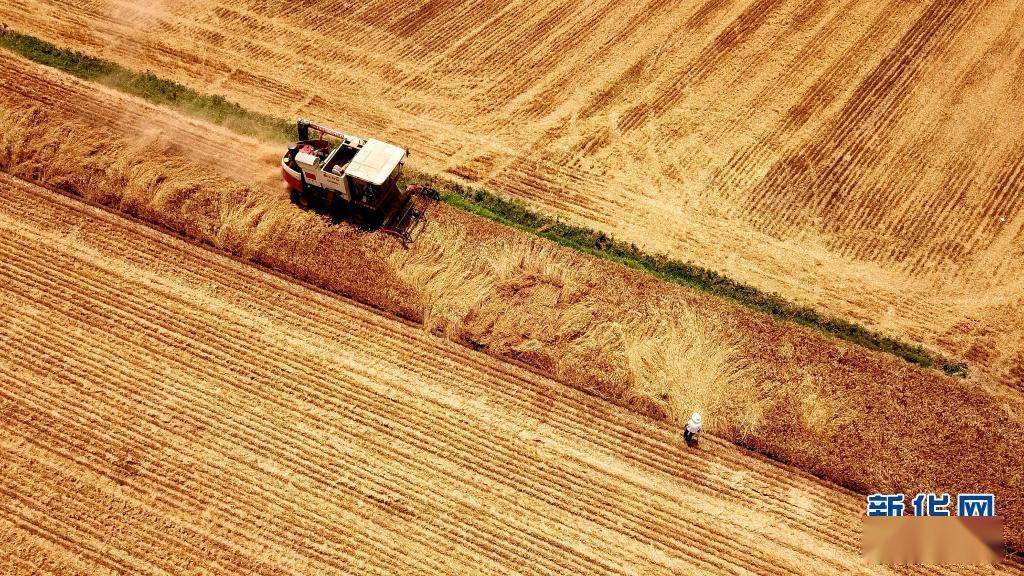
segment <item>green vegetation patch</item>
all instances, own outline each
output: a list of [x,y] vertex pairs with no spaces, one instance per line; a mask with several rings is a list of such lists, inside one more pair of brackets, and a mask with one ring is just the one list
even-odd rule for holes
[[[967,377],[968,369],[964,362],[955,362],[921,347],[897,340],[852,322],[823,315],[810,307],[797,305],[774,293],[767,293],[747,284],[738,282],[714,271],[662,255],[652,255],[631,244],[617,240],[602,232],[566,223],[533,210],[520,201],[506,199],[480,188],[470,188],[454,182],[431,177],[407,168],[407,180],[431,184],[441,193],[443,201],[453,206],[503,224],[520,229],[578,251],[644,271],[664,280],[691,287],[731,300],[779,319],[815,328],[839,338],[867,348],[892,354],[914,364],[928,368],[940,368],[952,376]],[[3,25],[0,29],[0,46],[33,61],[159,104],[167,106],[246,135],[273,141],[289,141],[295,138],[295,122],[246,109],[218,95],[203,94],[176,82],[160,78],[149,72],[135,72],[115,63],[59,47],[34,37],[15,32]]]

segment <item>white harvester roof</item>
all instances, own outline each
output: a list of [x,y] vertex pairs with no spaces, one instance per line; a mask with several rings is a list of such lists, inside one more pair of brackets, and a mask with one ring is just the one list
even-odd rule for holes
[[356,154],[350,162],[345,172],[348,175],[375,185],[380,185],[393,173],[395,169],[402,161],[406,153],[403,148],[377,140],[369,139]]

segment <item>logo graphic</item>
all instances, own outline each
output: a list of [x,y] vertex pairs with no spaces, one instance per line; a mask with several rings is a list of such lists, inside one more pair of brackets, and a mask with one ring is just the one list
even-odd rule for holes
[[880,517],[903,516],[905,507],[904,501],[905,497],[904,493],[892,494],[886,494],[876,493],[867,497],[867,516]]
[[988,517],[995,516],[995,500],[993,494],[959,494],[957,498],[957,515],[961,517]]
[[948,493],[944,493],[940,495],[933,493],[918,493],[913,500],[914,516],[949,516],[950,512],[948,508],[950,504],[950,497]]

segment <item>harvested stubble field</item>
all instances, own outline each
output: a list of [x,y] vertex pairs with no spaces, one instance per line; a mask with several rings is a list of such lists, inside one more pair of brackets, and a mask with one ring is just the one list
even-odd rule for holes
[[0,19],[22,31],[228,97],[247,106],[283,117],[303,113],[411,145],[419,168],[466,178],[656,251],[666,251],[751,284],[969,361],[975,377],[1018,386],[1024,383],[1024,68],[1024,7],[1012,0],[904,0],[828,2],[794,0],[467,2],[402,3],[386,0],[347,5],[322,2],[170,0],[141,4],[128,0],[92,0],[68,5],[50,0],[11,0],[0,5]]
[[[1024,400],[1016,391],[961,382],[826,337],[602,261],[593,260],[444,206],[436,206],[427,229],[411,251],[401,250],[393,240],[333,225],[291,205],[283,192],[214,175],[207,164],[194,162],[191,132],[203,137],[209,128],[169,112],[17,59],[0,62],[0,76],[19,79],[0,94],[6,113],[0,123],[1,170],[146,219],[422,324],[428,330],[496,356],[527,364],[573,386],[671,422],[695,407],[702,408],[714,433],[858,490],[992,490],[1008,520],[1010,542],[1021,546],[1023,454],[1014,447],[1024,445]],[[108,128],[110,110],[122,110],[140,126],[169,126],[177,146],[171,150],[156,131],[143,143]],[[218,159],[222,166],[245,162],[251,140],[225,133]]]
[[[0,174],[0,382],[0,572],[7,574],[245,574],[666,574],[693,573],[767,574],[940,573],[865,566],[859,556],[860,497],[709,437],[698,451],[685,449],[672,429],[377,313]],[[1000,568],[941,572],[1024,575],[1024,567],[1015,561]]]

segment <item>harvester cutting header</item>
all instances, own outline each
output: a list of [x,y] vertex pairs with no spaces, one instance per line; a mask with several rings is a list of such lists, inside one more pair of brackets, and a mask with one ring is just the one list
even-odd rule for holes
[[412,241],[413,235],[425,222],[426,212],[431,200],[436,198],[436,191],[414,184],[401,191],[398,183],[404,162],[409,154],[407,149],[374,139],[365,140],[300,118],[297,123],[298,141],[288,148],[282,159],[282,175],[294,198],[304,205],[311,205],[334,214],[348,214],[358,220],[396,236],[407,244]]

